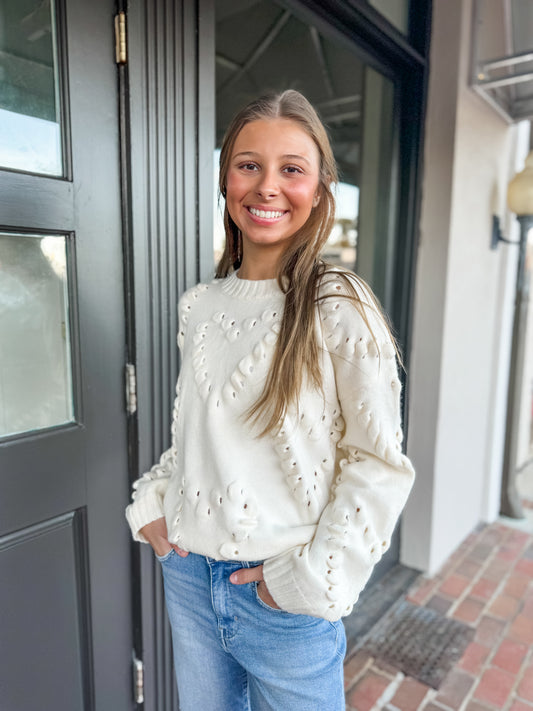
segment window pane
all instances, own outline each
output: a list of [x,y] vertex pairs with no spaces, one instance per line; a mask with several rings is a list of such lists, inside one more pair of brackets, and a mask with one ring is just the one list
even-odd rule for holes
[[396,152],[396,138],[393,121],[394,111],[394,86],[391,81],[369,67],[365,68],[364,113],[362,120],[362,158],[360,178],[362,199],[359,219],[360,241],[357,259],[357,272],[370,283],[386,307],[390,308],[392,304],[394,281],[394,267],[396,259],[396,185],[395,174]]
[[[340,182],[337,193],[337,219],[325,252],[327,260],[354,270],[355,265],[359,198],[359,173],[362,95],[364,78],[364,66],[349,49],[322,36],[316,29],[275,3],[267,1],[237,5],[222,0],[218,0],[216,7],[217,32],[216,40],[217,131],[216,140],[218,149],[228,123],[238,108],[261,93],[273,90],[280,91],[291,88],[301,91],[313,104],[328,128],[340,175]],[[224,233],[220,210],[216,204],[215,223],[215,253],[218,257]],[[217,173],[218,151],[215,154],[215,181]]]
[[409,0],[369,0],[369,4],[373,6],[377,10],[392,24],[399,30],[405,34],[408,32],[408,20]]
[[[300,90],[313,104],[327,127],[340,176],[336,197],[336,222],[323,254],[328,261],[356,271],[370,283],[385,306],[389,309],[393,291],[396,232],[396,170],[395,95],[393,83],[366,65],[350,48],[320,33],[317,29],[274,2],[236,3],[225,0],[216,0],[216,141],[214,186],[218,186],[218,159],[220,145],[228,123],[236,111],[250,100],[267,91],[280,91],[290,88]],[[225,205],[214,197],[215,229],[214,243],[215,259],[219,258],[224,242],[224,232],[221,211]]]
[[62,169],[57,43],[54,0],[3,0],[0,4],[0,59],[0,166],[30,172],[53,175],[62,175]]
[[0,437],[53,426],[73,420],[73,407],[66,257],[66,238],[59,236],[41,236],[0,233]]

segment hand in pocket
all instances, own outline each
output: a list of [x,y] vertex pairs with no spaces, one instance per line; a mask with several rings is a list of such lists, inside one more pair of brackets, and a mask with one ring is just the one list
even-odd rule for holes
[[186,557],[188,552],[169,542],[168,539],[168,532],[165,518],[161,517],[144,526],[140,532],[150,544],[155,554],[161,557],[166,555],[170,550],[174,549],[179,556]]
[[257,582],[257,592],[262,602],[266,605],[275,609],[280,609],[272,597],[263,578],[263,566],[261,565],[251,568],[242,568],[234,572],[230,577],[230,581],[235,584],[243,584],[251,582]]

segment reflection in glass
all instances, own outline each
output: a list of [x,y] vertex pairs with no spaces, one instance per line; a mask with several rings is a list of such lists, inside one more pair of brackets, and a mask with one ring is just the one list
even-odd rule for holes
[[399,30],[405,34],[408,32],[408,22],[409,0],[369,0],[369,3],[377,10],[392,24]]
[[[280,91],[291,88],[301,91],[318,110],[328,129],[340,174],[340,183],[337,193],[337,221],[325,250],[325,256],[329,261],[351,269],[355,268],[358,221],[362,96],[364,91],[364,66],[345,45],[329,40],[314,27],[301,20],[290,11],[269,0],[259,0],[253,3],[235,3],[228,0],[216,0],[216,80],[217,96],[215,170],[215,187],[217,183],[218,151],[226,128],[231,118],[240,107],[263,92]],[[218,204],[215,198],[215,257],[220,253],[224,233]]]
[[[214,186],[218,185],[219,148],[228,123],[238,109],[263,92],[293,88],[301,91],[317,109],[328,130],[340,177],[336,195],[336,221],[323,255],[329,262],[354,270],[368,281],[386,309],[392,310],[398,235],[396,226],[398,181],[397,176],[398,155],[395,110],[395,88],[393,82],[368,66],[344,44],[321,34],[317,28],[271,0],[257,0],[253,3],[236,3],[231,0],[216,0],[216,141]],[[221,209],[215,196],[215,227],[214,244],[215,258],[220,256],[224,240]],[[407,17],[408,0],[380,2],[373,0],[373,4],[381,10]]]
[[371,68],[365,68],[364,113],[362,121],[362,153],[364,157],[360,170],[361,200],[359,222],[360,243],[357,258],[357,273],[370,283],[386,308],[391,309],[394,287],[394,269],[397,245],[396,212],[397,214],[395,173],[396,167],[396,137],[394,120],[394,86],[390,80]]
[[0,4],[0,166],[30,172],[52,175],[62,175],[62,168],[57,43],[54,0],[3,0]]
[[73,420],[70,332],[69,328],[66,251],[66,239],[59,236],[39,236],[2,233],[0,240],[0,437],[57,425]]

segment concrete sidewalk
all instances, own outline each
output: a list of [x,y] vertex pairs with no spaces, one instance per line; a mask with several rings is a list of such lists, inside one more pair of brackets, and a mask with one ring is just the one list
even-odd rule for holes
[[[501,520],[491,525],[478,528],[459,547],[435,577],[419,577],[406,595],[410,602],[433,609],[444,615],[461,621],[475,629],[475,635],[459,662],[453,667],[437,691],[384,663],[379,663],[363,651],[356,652],[345,662],[345,680],[347,711],[493,711],[533,711],[533,530],[529,517],[516,528],[514,522]],[[528,514],[533,514],[533,504],[526,503]]]

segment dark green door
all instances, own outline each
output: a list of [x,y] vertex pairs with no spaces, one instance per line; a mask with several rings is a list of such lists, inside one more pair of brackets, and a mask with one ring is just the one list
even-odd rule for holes
[[129,542],[122,509],[128,497],[127,451],[123,386],[125,329],[123,301],[116,65],[113,30],[114,3],[110,0],[0,0],[0,346],[0,706],[7,711],[118,711],[132,708]]

